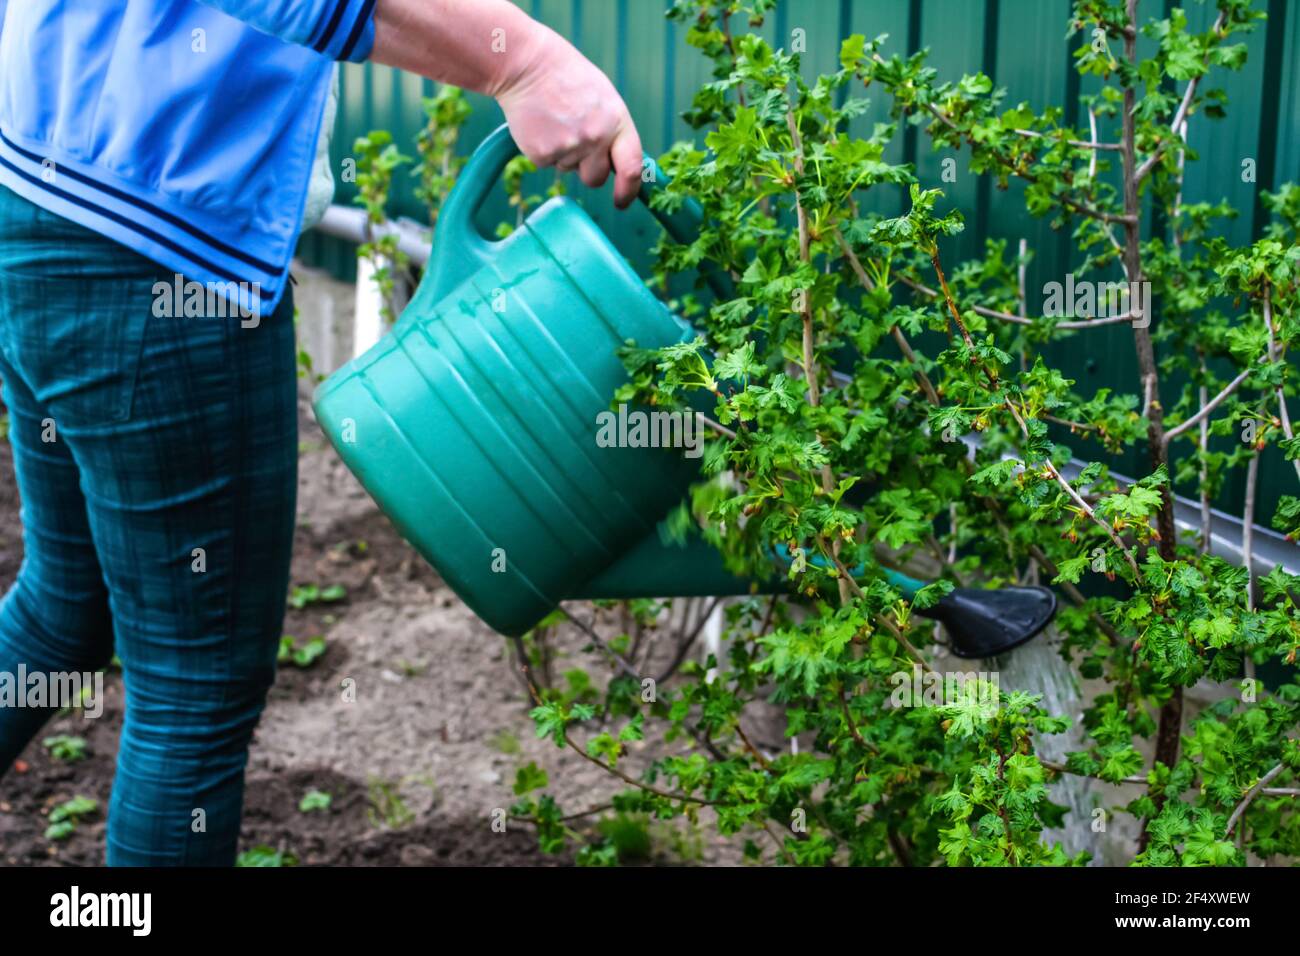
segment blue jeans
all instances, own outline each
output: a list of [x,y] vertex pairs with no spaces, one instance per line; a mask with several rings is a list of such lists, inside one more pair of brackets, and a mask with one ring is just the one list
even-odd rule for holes
[[[15,583],[0,602],[0,674],[83,672],[103,668],[115,649],[124,671],[125,715],[107,827],[109,865],[230,865],[235,856],[249,743],[272,681],[286,595],[295,515],[297,448],[296,364],[291,296],[260,322],[213,316],[166,317],[172,299],[159,308],[154,283],[175,287],[175,278],[154,262],[0,188],[0,370],[22,510],[24,561]],[[5,771],[53,711],[36,707],[0,706],[0,772]]]

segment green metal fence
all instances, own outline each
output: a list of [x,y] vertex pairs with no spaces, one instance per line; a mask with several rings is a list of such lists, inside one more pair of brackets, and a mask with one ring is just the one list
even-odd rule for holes
[[[1091,88],[1073,69],[1071,51],[1082,37],[1065,38],[1071,0],[783,0],[760,30],[772,42],[789,47],[797,30],[806,50],[801,63],[807,77],[836,68],[841,40],[852,33],[889,34],[887,52],[908,53],[928,46],[931,64],[946,78],[982,70],[1007,89],[1009,101],[1064,105],[1066,125],[1080,126],[1079,97]],[[1269,20],[1247,38],[1248,61],[1241,72],[1215,74],[1228,96],[1228,118],[1217,121],[1195,116],[1189,127],[1189,143],[1202,159],[1190,165],[1185,192],[1188,202],[1227,200],[1242,214],[1225,229],[1232,242],[1247,242],[1266,222],[1257,193],[1300,178],[1300,0],[1254,0]],[[668,0],[517,0],[524,9],[568,37],[611,76],[630,107],[648,152],[660,152],[677,139],[694,139],[694,131],[679,117],[695,88],[710,77],[707,62],[682,41],[681,29],[663,16]],[[914,163],[924,183],[939,186],[967,218],[967,228],[947,254],[954,261],[975,253],[989,237],[1007,239],[1012,250],[1023,237],[1035,256],[1028,275],[1031,308],[1043,283],[1063,278],[1074,258],[1069,235],[1025,214],[1019,186],[1003,192],[989,179],[965,171],[966,155],[932,151],[927,137],[912,129],[896,139],[890,161]],[[431,82],[383,67],[349,64],[344,67],[339,115],[332,148],[337,171],[356,137],[374,128],[389,129],[408,154],[423,120],[421,98],[432,94]],[[1133,391],[1138,378],[1130,331],[1116,325],[1058,345],[1057,360],[1086,393],[1106,385]],[[645,268],[657,229],[644,210],[615,211],[607,190],[588,191],[570,176],[570,187],[634,265]],[[341,242],[309,232],[300,245],[301,257],[348,279],[355,277],[355,248]],[[1293,472],[1274,448],[1261,460],[1260,514],[1265,522]],[[1192,0],[1143,0],[1140,10],[1163,15],[1183,5],[1194,28],[1207,29],[1214,16],[1213,6]],[[462,140],[468,150],[502,120],[494,102],[473,96],[474,112]],[[410,176],[399,171],[393,206],[397,213],[423,219]],[[881,211],[903,211],[903,191],[877,189],[866,199],[866,206]],[[861,133],[888,117],[888,104],[878,97],[856,123]],[[1241,477],[1229,482],[1217,504],[1229,512],[1240,513]],[[957,182],[941,182],[944,159],[956,159]],[[1255,182],[1242,181],[1242,162],[1255,161]],[[335,202],[350,203],[355,188],[343,183]],[[1114,463],[1133,474],[1145,471],[1137,460]],[[507,219],[504,195],[494,214]]]

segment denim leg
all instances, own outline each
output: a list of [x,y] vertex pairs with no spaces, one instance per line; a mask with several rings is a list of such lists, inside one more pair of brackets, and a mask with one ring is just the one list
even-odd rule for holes
[[[175,277],[127,249],[0,190],[0,345],[13,378],[18,457],[29,558],[0,618],[0,666],[14,661],[76,663],[107,658],[103,606],[106,587],[113,642],[123,667],[125,719],[108,819],[108,862],[113,865],[230,865],[236,855],[248,746],[272,681],[287,589],[296,496],[297,406],[292,297],[254,326],[233,317],[156,315],[155,282],[170,288]],[[0,715],[0,756],[36,732],[36,719]],[[47,419],[54,424],[58,450],[39,444],[31,429]]]
[[69,435],[82,472],[92,533],[109,588],[117,651],[123,666],[127,708],[107,828],[109,865],[230,865],[235,857],[248,746],[272,680],[286,597],[294,522],[297,452],[296,384],[291,303],[287,301],[274,316],[247,330],[231,319],[150,318],[129,421]]
[[[49,417],[12,368],[0,356],[0,379],[9,416],[9,435],[21,505],[21,519],[24,529],[24,560],[15,581],[0,601],[0,672],[16,680],[21,666],[27,673],[88,672],[104,667],[112,655],[112,628],[107,595],[92,539],[77,467],[66,446],[48,426]],[[0,775],[7,769],[57,708],[0,706]]]

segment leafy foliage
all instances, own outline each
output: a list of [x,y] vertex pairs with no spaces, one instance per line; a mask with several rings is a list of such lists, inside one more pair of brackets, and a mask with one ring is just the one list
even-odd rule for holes
[[444,84],[440,86],[434,96],[422,100],[427,122],[417,137],[418,163],[412,174],[418,178],[416,196],[428,206],[430,226],[435,226],[442,207],[466,159],[458,155],[456,148],[462,128],[470,115],[471,109],[463,91],[456,87]]
[[374,267],[373,280],[382,297],[382,314],[389,323],[395,321],[396,272],[404,269],[409,258],[399,249],[399,236],[393,231],[379,228],[386,225],[386,209],[394,172],[401,166],[410,162],[410,158],[401,152],[393,142],[391,133],[385,130],[374,130],[354,142],[358,194],[354,201],[366,209],[369,240],[358,247],[358,257],[370,260]]
[[[667,211],[698,202],[707,224],[693,243],[658,242],[655,286],[668,298],[686,276],[713,271],[732,283],[734,294],[712,301],[691,290],[671,300],[701,331],[697,341],[654,351],[629,347],[627,399],[683,410],[704,399],[713,434],[682,525],[696,524],[738,572],[768,568],[777,554],[795,587],[787,597],[744,599],[727,607],[724,659],[683,664],[672,682],[637,680],[639,634],[665,613],[660,605],[627,605],[616,637],[592,636],[615,668],[603,695],[574,695],[544,678],[544,633],[520,642],[539,734],[602,765],[629,785],[611,804],[615,814],[710,822],[743,840],[747,855],[793,864],[1077,865],[1086,861],[1043,838],[1048,828],[1091,825],[1052,802],[1050,785],[1065,773],[1142,786],[1141,796],[1102,812],[1132,814],[1143,830],[1133,862],[1150,865],[1239,865],[1254,857],[1300,854],[1294,797],[1300,693],[1293,669],[1272,692],[1241,674],[1262,665],[1294,666],[1300,635],[1294,602],[1300,579],[1279,568],[1259,579],[1208,551],[1208,533],[1179,535],[1172,518],[1173,482],[1213,498],[1231,472],[1256,474],[1259,452],[1276,443],[1291,462],[1300,454],[1284,405],[1295,384],[1285,358],[1297,335],[1300,191],[1290,183],[1264,198],[1274,220],[1258,241],[1234,247],[1215,230],[1230,207],[1182,202],[1186,124],[1223,116],[1227,99],[1212,78],[1246,59],[1240,37],[1261,18],[1248,0],[1218,0],[1212,29],[1194,32],[1185,14],[1130,23],[1124,2],[1077,0],[1068,30],[1082,34],[1075,65],[1098,89],[1082,101],[1096,128],[1066,128],[1061,107],[1011,103],[986,75],[942,80],[922,53],[889,55],[887,37],[845,39],[835,70],[805,81],[798,56],[734,28],[740,16],[756,27],[773,4],[764,0],[677,0],[669,14],[714,67],[687,115],[703,143],[677,143],[660,161],[672,184],[654,201]],[[938,597],[930,588],[909,602],[881,572],[883,563],[939,562],[943,587],[980,582],[995,586],[1038,574],[1070,599],[1055,622],[1062,653],[1092,688],[1081,710],[1085,747],[1059,765],[1039,757],[1039,740],[1071,726],[1030,693],[973,682],[936,700],[899,702],[891,690],[931,672],[929,627],[912,613]],[[964,221],[942,193],[884,157],[904,124],[922,128],[937,148],[964,151],[970,171],[1021,186],[1027,210],[1072,235],[1085,280],[1123,283],[1118,314],[1030,315],[1017,275],[1027,256],[990,241],[980,258],[946,267],[944,257]],[[1051,363],[1061,349],[1118,322],[1131,326],[1141,377],[1130,392],[1083,392]],[[530,764],[517,780],[515,814],[533,821],[548,852],[578,842],[585,862],[612,862],[605,836],[581,830],[547,793],[547,774]],[[778,705],[790,750],[754,742],[755,711]],[[1182,690],[1204,680],[1230,689],[1228,696],[1184,721]],[[867,92],[887,98],[895,121],[854,136]],[[1142,451],[1150,466],[1134,483],[1117,480],[1108,463],[1128,450]],[[668,752],[638,771],[629,748],[643,737],[662,736]],[[873,190],[907,198],[902,216],[864,211]],[[1300,504],[1285,497],[1273,523],[1293,537],[1300,526]],[[1149,283],[1157,321],[1130,291]]]

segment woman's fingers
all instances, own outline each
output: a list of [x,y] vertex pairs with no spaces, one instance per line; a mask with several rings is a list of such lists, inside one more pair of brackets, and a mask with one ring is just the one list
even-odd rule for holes
[[611,172],[615,172],[615,203],[620,208],[626,208],[636,197],[641,185],[643,154],[639,137],[629,117],[621,124],[611,141],[599,143],[585,150],[574,150],[556,161],[556,167],[563,172],[577,171],[582,181],[589,187],[598,188],[604,184]]
[[584,183],[596,189],[615,171],[615,202],[621,209],[632,202],[639,188],[642,158],[640,141],[630,114],[614,86],[604,74],[558,35],[546,30],[542,52],[529,58],[529,68],[521,72],[497,94],[515,139],[522,152],[540,167],[554,166],[564,172],[577,171]]
[[640,139],[634,124],[629,115],[617,134],[610,148],[610,155],[615,175],[614,197],[616,206],[621,209],[630,205],[635,199],[640,189],[644,155]]
[[586,156],[582,160],[578,168],[579,175],[583,183],[592,188],[598,188],[604,184],[610,174],[610,155],[606,147],[598,146]]

